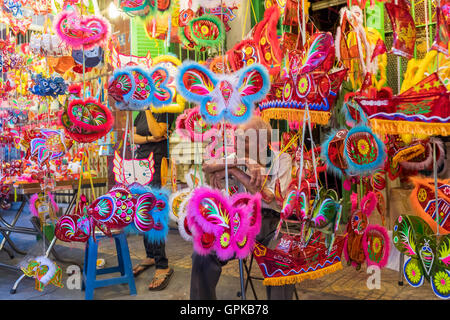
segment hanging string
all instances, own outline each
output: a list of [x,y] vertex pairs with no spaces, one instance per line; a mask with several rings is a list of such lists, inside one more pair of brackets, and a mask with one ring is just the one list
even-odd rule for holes
[[[127,114],[127,128],[129,119],[132,122],[130,122],[128,135],[130,146],[131,154],[131,158],[134,159],[134,144],[132,141],[132,135],[134,139],[134,137],[132,119],[132,117],[128,117],[128,114],[132,112],[133,111],[128,111]],[[136,180],[135,161],[132,161],[132,165],[134,181],[136,181]]]
[[253,5],[253,1],[251,0],[249,0],[251,7],[253,15],[255,21],[255,25],[258,21],[255,10]]
[[242,30],[242,34],[241,38],[244,39],[246,28],[248,15],[250,7],[250,2],[253,0],[247,0],[246,13],[245,13],[243,29]]

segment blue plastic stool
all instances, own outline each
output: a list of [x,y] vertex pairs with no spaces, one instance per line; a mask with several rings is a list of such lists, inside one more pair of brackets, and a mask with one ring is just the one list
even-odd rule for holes
[[[108,286],[125,283],[128,283],[130,291],[130,295],[137,295],[134,277],[132,270],[132,265],[126,236],[122,231],[121,233],[113,235],[115,241],[118,261],[118,266],[97,270],[97,266],[98,242],[106,236],[96,236],[97,240],[96,243],[91,236],[86,244],[84,266],[83,273],[82,290],[85,290],[85,300],[92,300],[94,296],[94,291],[96,288]],[[96,279],[96,275],[114,273],[116,272],[120,272],[121,276],[107,279]]]

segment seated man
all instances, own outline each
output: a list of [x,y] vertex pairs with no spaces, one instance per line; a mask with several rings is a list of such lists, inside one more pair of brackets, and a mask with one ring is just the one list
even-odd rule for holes
[[[274,190],[276,181],[280,181],[281,191],[285,192],[291,180],[291,173],[292,165],[290,156],[285,153],[280,155],[278,151],[271,151],[268,145],[272,135],[270,125],[258,117],[253,117],[249,122],[239,127],[236,133],[238,140],[236,154],[229,156],[228,167],[228,173],[231,185],[233,181],[237,182],[238,192],[261,193],[262,197],[262,222],[260,232],[256,238],[257,241],[267,246],[274,235],[274,232],[279,221],[279,213],[281,209],[276,203]],[[202,256],[194,252],[192,258],[192,265],[190,298],[203,300],[212,299],[217,299],[215,289],[220,277],[222,267],[228,261],[221,261],[213,254]],[[225,167],[224,159],[205,161],[203,169],[209,178],[210,186],[219,189],[224,189]],[[267,287],[267,299],[291,299],[294,291],[294,285]],[[267,156],[270,152],[271,156],[266,160]],[[241,150],[240,146],[245,148]]]

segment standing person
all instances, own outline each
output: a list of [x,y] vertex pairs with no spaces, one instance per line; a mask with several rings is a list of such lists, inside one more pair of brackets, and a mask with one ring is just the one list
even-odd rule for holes
[[[260,192],[262,196],[262,220],[260,232],[255,240],[268,247],[280,218],[279,213],[281,209],[276,202],[275,195],[275,188],[276,180],[280,181],[281,192],[285,192],[291,180],[292,161],[290,156],[285,153],[281,154],[275,151],[271,152],[267,143],[271,138],[271,126],[258,117],[253,117],[249,122],[239,127],[246,136],[251,131],[256,132],[256,141],[252,139],[252,144],[247,136],[245,143],[245,154],[244,159],[230,159],[228,166],[228,173],[231,180],[237,181],[240,193],[246,191],[254,194]],[[193,300],[216,300],[216,288],[223,266],[228,262],[219,260],[215,254],[203,256],[194,252],[192,256],[192,263],[190,297]],[[213,160],[205,162],[203,169],[209,178],[210,185],[215,188],[224,189],[225,167],[224,161]],[[268,300],[285,300],[292,299],[295,285],[285,286],[266,286]],[[272,157],[269,163],[263,163],[257,155],[272,153]],[[267,181],[264,185],[265,173],[268,175]],[[250,150],[252,146],[256,146],[257,150]],[[261,139],[266,133],[268,139]],[[237,139],[243,139],[238,134]],[[244,170],[239,167],[244,164]],[[237,150],[238,155],[241,150]]]
[[[138,145],[136,155],[136,159],[147,159],[153,151],[154,166],[155,172],[152,181],[148,184],[152,187],[161,188],[161,164],[163,157],[168,158],[168,130],[174,120],[174,114],[160,113],[155,115],[149,110],[139,112],[134,122],[134,142]],[[144,245],[146,252],[146,258],[140,263],[133,268],[133,275],[137,276],[150,267],[154,265],[156,269],[155,274],[148,288],[153,291],[162,290],[167,287],[173,273],[173,269],[169,268],[168,261],[165,250],[165,243],[149,243],[144,235]]]

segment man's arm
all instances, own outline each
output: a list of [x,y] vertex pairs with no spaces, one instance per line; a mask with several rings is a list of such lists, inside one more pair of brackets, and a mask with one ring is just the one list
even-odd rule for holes
[[151,142],[158,142],[163,140],[167,138],[166,135],[165,135],[161,137],[147,136],[143,136],[136,134],[136,127],[134,127],[134,143],[137,144],[145,144]]
[[165,136],[167,132],[167,124],[162,122],[157,122],[157,121],[150,110],[146,110],[145,113],[149,131],[155,138],[160,138]]

